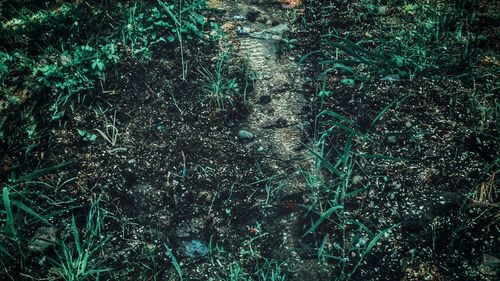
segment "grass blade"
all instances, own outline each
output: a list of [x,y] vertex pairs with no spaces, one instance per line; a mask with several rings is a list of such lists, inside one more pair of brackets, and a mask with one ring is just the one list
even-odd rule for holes
[[345,38],[332,34],[326,34],[326,35],[322,37],[327,38],[332,38],[332,37],[342,41],[344,43],[351,49],[357,52],[366,54],[367,55],[371,57],[378,58],[376,59],[384,60],[384,58],[378,55],[363,48],[351,41]]
[[11,259],[15,259],[1,244],[0,247],[0,254],[4,254],[2,255],[7,256],[11,258]]
[[403,101],[407,98],[413,95],[406,95],[408,96],[404,96],[397,98],[394,100],[379,112],[375,118],[374,118],[369,127],[368,130],[369,131],[371,130],[373,126],[375,126],[378,122],[389,109],[398,103],[402,102]]
[[12,204],[19,208],[20,209],[34,217],[40,221],[50,226],[52,225],[45,218],[41,216],[33,210],[21,202],[16,200],[12,200]]
[[301,57],[298,62],[299,65],[302,65],[306,59],[307,59],[311,56],[318,53],[321,53],[321,51],[319,50],[315,51],[313,51],[306,54]]
[[400,225],[398,224],[385,229],[381,231],[374,237],[363,251],[356,265],[348,276],[348,279],[352,276],[359,266],[364,258],[384,235],[396,227]]
[[317,157],[320,161],[322,165],[326,166],[327,170],[341,178],[345,175],[341,172],[333,165],[326,159],[320,155],[315,151],[307,146],[306,147],[307,149]]
[[324,110],[317,114],[316,119],[319,119],[321,116],[326,115],[330,116],[337,119],[341,120],[348,123],[349,124],[353,124],[353,121],[350,119],[342,115],[330,110]]
[[72,217],[72,225],[71,225],[74,238],[75,245],[77,249],[79,256],[82,254],[82,250],[81,243],[77,226],[76,227],[76,223],[74,215]]
[[72,163],[72,161],[68,161],[63,163],[52,166],[46,168],[36,169],[32,172],[19,178],[19,179],[14,180],[14,183],[16,183],[24,181],[31,181],[32,179],[37,177],[43,175],[47,174],[53,171],[64,167]]
[[179,263],[178,264],[177,260],[171,251],[165,243],[164,246],[166,249],[167,253],[172,261],[173,264],[175,269],[177,272],[181,281],[183,280],[182,273]]
[[377,66],[377,63],[362,56],[349,47],[341,44],[340,43],[326,40],[322,40],[322,44],[323,43],[333,46],[335,48],[339,49],[349,55],[350,55],[358,60],[362,63],[365,63],[372,66]]
[[9,196],[9,188],[10,187],[6,186],[3,189],[2,197],[3,197],[4,206],[6,214],[6,222],[9,229],[12,235],[12,236],[17,237],[17,235],[14,223],[14,218],[11,206],[11,204]]
[[320,217],[305,233],[302,237],[302,238],[309,234],[314,232],[319,225],[325,220],[330,217],[331,214],[335,211],[339,209],[343,209],[343,206],[337,205],[335,206],[333,206],[323,213]]

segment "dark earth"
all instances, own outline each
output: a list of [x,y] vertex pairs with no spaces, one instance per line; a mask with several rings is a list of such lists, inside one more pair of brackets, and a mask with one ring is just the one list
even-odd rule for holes
[[[24,33],[9,34],[8,22],[24,8],[34,11],[59,7],[62,1],[44,5],[28,1],[2,1],[2,53],[25,53],[34,58],[33,68],[56,59],[63,66],[64,41],[82,43],[114,41],[121,58],[87,89],[74,95],[58,119],[50,109],[60,88],[37,82],[40,74],[21,65],[23,60],[2,60],[0,178],[3,190],[0,212],[0,280],[484,280],[500,280],[500,199],[497,174],[500,170],[499,105],[499,5],[494,1],[370,1],[308,0],[290,8],[277,1],[212,0],[196,12],[206,24],[186,38],[181,48],[176,33],[167,33],[175,39],[152,43],[143,38],[133,43],[118,29],[127,27],[133,14],[140,35],[156,31],[145,27],[161,5],[155,1],[75,1],[76,12]],[[80,243],[88,254],[88,263],[78,275],[62,270],[69,253],[80,267]],[[430,20],[439,18],[440,37],[424,39]],[[220,88],[231,95],[218,100],[212,83],[220,65]],[[76,18],[81,28],[72,30]],[[401,63],[393,54],[406,58]],[[359,50],[348,42],[358,42]]]

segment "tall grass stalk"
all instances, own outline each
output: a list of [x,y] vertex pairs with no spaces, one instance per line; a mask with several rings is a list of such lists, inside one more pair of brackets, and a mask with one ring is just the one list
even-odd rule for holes
[[107,216],[107,212],[101,209],[99,205],[101,198],[97,198],[92,205],[87,216],[86,223],[82,237],[76,223],[74,215],[69,228],[73,238],[71,242],[61,241],[60,248],[57,252],[57,260],[51,259],[50,260],[54,266],[55,271],[63,280],[70,281],[95,280],[99,274],[111,270],[108,268],[99,268],[101,259],[98,255],[107,242],[109,238],[103,234],[104,221]]
[[180,265],[177,260],[175,256],[172,252],[170,248],[165,244],[164,245],[164,246],[170,259],[171,259],[172,263],[173,264],[176,271],[181,281],[183,281],[183,277],[182,272]]
[[238,85],[235,79],[226,77],[226,62],[228,58],[228,53],[221,53],[212,70],[210,70],[204,67],[200,67],[198,71],[203,78],[204,82],[201,84],[200,89],[202,93],[202,103],[206,103],[207,99],[209,103],[213,103],[218,109],[223,110],[225,109],[227,103],[233,106],[234,97],[238,92]]
[[183,39],[181,31],[182,26],[183,28],[182,18],[182,14],[183,0],[179,0],[178,8],[179,8],[177,15],[175,15],[171,8],[171,6],[167,5],[165,2],[158,0],[158,2],[164,9],[170,17],[174,23],[176,27],[175,30],[176,35],[179,42],[180,49],[180,53],[182,68],[182,80],[186,82],[187,70],[187,64],[184,59],[184,48]]
[[[358,164],[357,158],[366,158],[388,160],[382,155],[366,155],[352,150],[354,145],[360,141],[371,142],[370,131],[390,109],[407,97],[402,97],[392,102],[384,108],[376,115],[367,131],[362,132],[357,124],[351,119],[329,109],[322,110],[316,117],[315,147],[308,148],[317,163],[314,171],[306,175],[306,182],[312,195],[311,204],[308,209],[315,214],[310,226],[306,228],[302,238],[309,236],[318,240],[317,257],[323,261],[329,260],[336,263],[339,269],[339,274],[337,280],[350,280],[357,271],[368,254],[373,251],[375,245],[393,229],[396,225],[388,227],[375,234],[369,228],[356,218],[346,205],[354,196],[359,196],[368,190],[370,186],[353,187],[352,180]],[[326,246],[328,237],[333,238],[338,247],[331,248]],[[367,243],[360,243],[361,239]],[[327,176],[332,178],[327,180]]]

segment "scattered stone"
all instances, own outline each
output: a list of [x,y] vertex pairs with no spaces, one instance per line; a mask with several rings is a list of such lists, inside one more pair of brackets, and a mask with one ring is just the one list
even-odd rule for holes
[[36,253],[42,253],[47,249],[52,246],[57,242],[57,229],[54,227],[48,227],[42,226],[44,227],[39,227],[36,231],[28,246],[29,250]]
[[186,241],[181,243],[181,249],[184,255],[185,255],[190,258],[197,259],[195,258],[200,258],[207,255],[208,251],[208,247],[202,242],[199,240],[193,239],[195,240]]
[[247,20],[251,22],[255,22],[260,15],[260,12],[258,11],[249,11],[246,16]]
[[363,179],[363,177],[359,175],[355,175],[352,179],[352,183],[355,185],[360,183]]
[[277,25],[272,27],[261,31],[255,31],[254,29],[247,27],[241,26],[237,27],[236,31],[238,35],[243,36],[249,36],[260,39],[269,40],[282,40],[284,33],[290,30],[287,24],[279,24]]
[[238,137],[240,140],[247,141],[254,139],[254,134],[251,133],[251,132],[244,130],[239,130],[238,135]]
[[254,32],[250,34],[251,36],[256,38],[270,40],[270,39],[275,40],[282,40],[284,33],[290,30],[287,24],[279,24],[277,25],[267,29],[265,29],[259,32]]
[[159,124],[155,126],[155,130],[159,133],[161,133],[165,132],[166,126],[163,124]]
[[250,28],[241,26],[238,26],[236,31],[238,35],[242,36],[246,36],[250,35],[250,33],[254,32],[254,30]]
[[281,117],[276,120],[276,127],[278,128],[282,128],[287,126],[288,125],[288,121],[285,118]]
[[391,135],[387,137],[388,142],[392,144],[396,144],[397,142],[397,137],[395,135]]
[[233,20],[244,20],[247,18],[244,16],[240,15],[236,15],[230,18]]
[[263,95],[265,96],[261,96],[259,99],[258,103],[261,104],[267,104],[271,102],[271,97],[268,95]]

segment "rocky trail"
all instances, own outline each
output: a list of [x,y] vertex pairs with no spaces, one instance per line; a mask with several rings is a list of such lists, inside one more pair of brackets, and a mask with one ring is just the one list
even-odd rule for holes
[[257,2],[237,1],[226,1],[221,5],[226,12],[225,18],[229,20],[222,25],[228,27],[228,33],[237,35],[230,38],[235,47],[234,52],[240,59],[247,62],[255,78],[253,92],[248,101],[252,106],[252,111],[242,125],[243,132],[248,131],[254,136],[244,144],[248,151],[256,151],[260,156],[256,167],[262,174],[273,175],[268,179],[270,184],[279,181],[279,185],[272,190],[273,202],[260,202],[264,208],[264,216],[260,222],[276,235],[273,239],[271,257],[281,261],[291,268],[296,268],[296,273],[305,274],[307,271],[297,250],[298,230],[302,210],[294,206],[303,202],[306,188],[305,176],[302,171],[311,171],[315,162],[304,145],[310,145],[305,132],[307,125],[305,108],[306,104],[302,86],[304,78],[297,64],[297,59],[284,52],[284,33],[293,28],[293,23],[287,21],[285,15],[289,10],[278,3],[271,5],[266,1]]
[[25,0],[0,2],[0,42],[0,156],[2,195],[0,207],[0,280],[115,280],[292,281],[467,280],[496,281],[500,275],[499,240],[499,159],[498,50],[498,27],[491,23],[498,18],[498,5],[485,1],[365,1],[306,0],[54,1],[47,3]]

